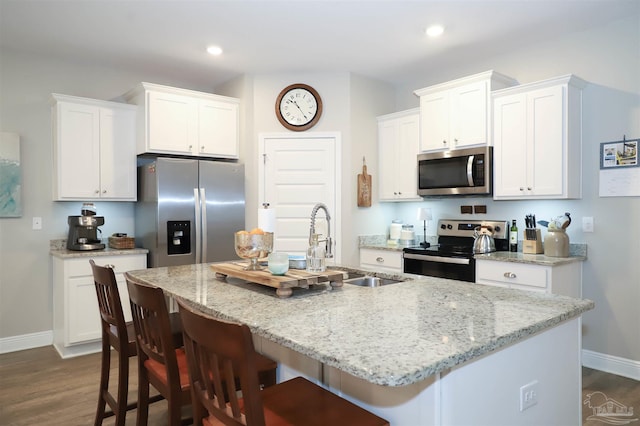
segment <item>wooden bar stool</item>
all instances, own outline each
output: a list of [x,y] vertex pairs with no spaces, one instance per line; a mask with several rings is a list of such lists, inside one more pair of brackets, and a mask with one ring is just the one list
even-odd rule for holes
[[[174,346],[169,333],[168,311],[162,289],[155,287],[133,282],[127,278],[127,283],[132,312],[138,350],[138,374],[139,378],[138,391],[138,410],[137,425],[147,425],[148,417],[149,385],[153,385],[168,402],[168,425],[175,426],[181,424],[191,424],[192,419],[181,419],[181,407],[191,404],[191,398],[186,357],[184,348]],[[266,388],[275,384],[277,363],[265,357],[260,357],[257,368],[261,375],[259,384]]]
[[[176,348],[171,337],[169,315],[163,291],[159,288],[133,283],[127,279],[127,284],[135,331],[138,354],[138,397],[137,426],[147,425],[148,419],[149,391],[150,384],[154,386],[158,391],[168,401],[168,425],[173,426],[181,425],[181,408],[191,403],[190,398],[190,390],[184,349],[180,347]],[[188,424],[186,419],[183,424]]]
[[[194,424],[207,426],[222,425],[274,426],[285,425],[325,426],[330,425],[390,425],[387,421],[305,379],[300,377],[260,390],[257,367],[257,354],[254,347],[251,332],[248,326],[225,322],[192,309],[185,301],[178,299],[179,310],[181,315],[191,388]],[[238,395],[236,384],[232,377],[238,377],[242,388],[242,399]]]
[[[93,259],[89,260],[92,270],[100,314],[102,335],[102,348],[99,398],[94,425],[100,426],[105,418],[116,415],[115,426],[125,425],[126,412],[137,407],[137,402],[127,403],[128,396],[129,358],[137,355],[134,326],[132,322],[126,322],[123,311],[115,274],[111,266],[98,266]],[[115,350],[118,356],[118,381],[116,397],[109,392],[109,387],[111,356],[111,347]],[[182,345],[182,331],[179,314],[171,315],[171,335],[176,344]],[[154,402],[164,398],[160,395],[156,395],[149,402]],[[105,411],[108,404],[110,411]]]

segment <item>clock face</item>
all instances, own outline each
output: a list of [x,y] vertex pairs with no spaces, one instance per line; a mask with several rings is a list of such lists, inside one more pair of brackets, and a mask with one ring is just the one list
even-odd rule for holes
[[280,94],[276,102],[276,114],[282,125],[291,130],[298,131],[306,130],[316,124],[320,117],[322,112],[322,102],[317,92],[309,86],[302,84],[295,84],[285,88]]

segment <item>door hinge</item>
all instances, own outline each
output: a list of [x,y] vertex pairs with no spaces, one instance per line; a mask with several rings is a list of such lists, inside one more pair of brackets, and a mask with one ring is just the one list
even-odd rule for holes
[[265,153],[261,155],[263,155],[263,164],[267,165],[266,164],[267,158],[267,154]]

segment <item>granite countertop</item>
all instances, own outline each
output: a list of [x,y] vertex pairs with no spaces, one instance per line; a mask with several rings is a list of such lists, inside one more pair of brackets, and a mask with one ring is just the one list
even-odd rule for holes
[[333,290],[327,285],[312,286],[309,290],[295,288],[292,297],[284,299],[276,298],[274,289],[234,279],[227,282],[218,280],[207,263],[132,271],[126,273],[132,280],[161,287],[169,294],[190,300],[195,306],[220,318],[247,324],[255,334],[372,383],[387,386],[400,386],[415,383],[456,365],[469,361],[575,317],[593,308],[593,302],[563,296],[477,285],[434,277],[420,277],[411,281],[374,288],[354,286],[346,283],[340,288]]
[[585,261],[587,258],[585,249],[584,253],[571,251],[569,257],[554,257],[546,256],[543,254],[524,254],[521,252],[496,252],[485,254],[476,254],[474,259],[483,260],[488,260],[518,263],[524,263],[548,266],[552,266],[581,261]]
[[132,255],[147,254],[149,250],[140,248],[126,249],[115,249],[107,247],[107,248],[100,250],[80,251],[76,251],[65,249],[50,249],[50,254],[55,257],[63,259],[75,258],[107,256],[128,255]]
[[[521,252],[514,253],[510,252],[495,252],[487,254],[475,254],[475,259],[534,264],[551,266],[580,261],[585,261],[587,258],[587,244],[575,244],[571,243],[569,257],[563,258],[546,256],[543,254],[525,254]],[[389,244],[384,236],[359,236],[359,249],[369,249],[393,251],[401,252],[405,246],[394,244]],[[437,237],[427,237],[427,241],[433,245],[437,245]]]

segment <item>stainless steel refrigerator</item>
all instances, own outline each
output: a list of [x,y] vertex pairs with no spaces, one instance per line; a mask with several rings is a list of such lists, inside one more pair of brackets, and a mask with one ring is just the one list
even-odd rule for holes
[[158,157],[138,166],[138,201],[135,207],[135,230],[136,244],[149,250],[148,263],[149,267],[184,265],[237,259],[234,247],[234,233],[245,228],[244,165],[236,163],[193,159]]

